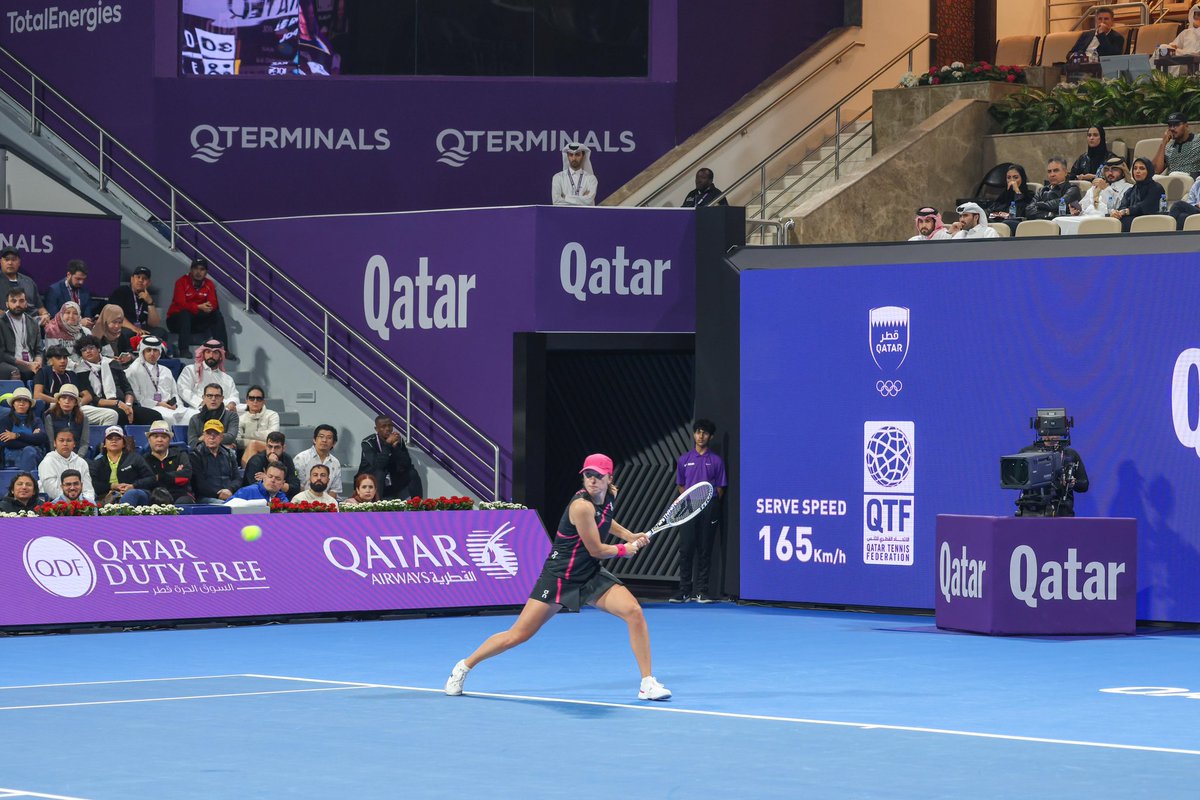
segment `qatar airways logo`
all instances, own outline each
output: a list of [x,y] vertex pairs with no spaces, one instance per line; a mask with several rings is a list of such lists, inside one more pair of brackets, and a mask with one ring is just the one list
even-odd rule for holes
[[470,130],[444,129],[436,136],[435,145],[439,155],[437,162],[454,168],[463,167],[470,156],[478,152],[497,153],[559,152],[568,142],[581,142],[593,152],[634,152],[636,145],[633,132],[628,130],[614,131],[510,130]]
[[388,129],[380,128],[370,132],[365,129],[335,128],[248,126],[217,126],[202,124],[192,128],[189,140],[194,151],[190,157],[214,165],[228,150],[327,150],[334,151],[349,150],[356,151],[389,150],[391,145]]

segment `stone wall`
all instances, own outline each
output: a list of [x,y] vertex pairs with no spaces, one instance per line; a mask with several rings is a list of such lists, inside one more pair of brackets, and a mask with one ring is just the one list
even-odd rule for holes
[[954,101],[914,127],[895,144],[876,153],[861,173],[844,178],[837,186],[818,193],[787,214],[795,223],[794,238],[801,244],[895,241],[913,236],[914,209],[926,204],[940,208],[949,222],[956,218],[952,211],[958,199],[970,195],[981,176],[985,136],[992,122],[988,112],[988,101],[963,99]]
[[[1080,155],[1087,151],[1085,128],[1073,130],[1029,133],[998,134],[985,137],[980,174],[995,165],[1003,163],[1018,163],[1025,167],[1030,181],[1040,182],[1044,180],[1046,159],[1053,155],[1066,156],[1069,166]],[[1115,141],[1123,141],[1128,147],[1127,160],[1132,160],[1134,149],[1138,141],[1144,139],[1160,140],[1166,125],[1128,126],[1105,128],[1106,137],[1111,149]]]

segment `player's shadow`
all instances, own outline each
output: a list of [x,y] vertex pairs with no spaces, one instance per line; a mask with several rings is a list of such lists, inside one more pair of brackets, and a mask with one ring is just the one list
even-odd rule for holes
[[500,697],[489,697],[474,695],[467,692],[469,699],[474,702],[506,703],[524,706],[533,706],[558,713],[564,716],[579,719],[597,719],[609,717],[622,710],[618,707],[597,705],[582,702],[578,703],[556,700],[548,702],[544,700]]

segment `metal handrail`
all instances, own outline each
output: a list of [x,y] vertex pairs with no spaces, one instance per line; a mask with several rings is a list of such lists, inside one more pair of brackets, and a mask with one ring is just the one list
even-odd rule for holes
[[831,115],[835,116],[835,125],[840,131],[840,113],[843,105],[876,80],[907,56],[909,72],[913,69],[913,52],[919,47],[929,41],[936,41],[939,36],[935,33],[926,33],[863,81],[854,89],[845,95],[840,100],[794,135],[739,178],[711,203],[716,203],[723,199],[727,199],[730,193],[756,174],[760,177],[760,192],[765,198],[766,182],[766,166],[823,122]]
[[[767,216],[766,211],[770,204],[766,200],[766,192],[782,184],[781,195],[785,195],[802,183],[825,165],[832,158],[835,164],[815,179],[814,183],[823,179],[833,172],[835,180],[841,178],[841,164],[849,157],[854,155],[870,141],[865,139],[846,152],[840,140],[843,135],[843,128],[854,125],[872,111],[869,106],[844,124],[839,121],[836,125],[838,129],[814,148],[818,152],[832,141],[834,146],[834,152],[820,159],[811,167],[797,176],[790,183],[786,182],[789,176],[786,172],[771,182],[760,196],[753,197],[745,204],[749,207],[759,200],[761,216]],[[859,135],[874,123],[867,121],[863,127],[851,134],[852,138]]]
[[1151,3],[1141,2],[1125,2],[1111,3],[1097,2],[1090,6],[1076,18],[1070,17],[1051,17],[1051,8],[1057,5],[1064,5],[1068,3],[1060,3],[1048,2],[1046,6],[1046,32],[1050,33],[1050,23],[1057,21],[1064,21],[1074,19],[1074,21],[1068,30],[1072,31],[1080,29],[1084,22],[1092,16],[1096,8],[1105,7],[1115,11],[1124,8],[1138,8],[1140,12],[1140,25],[1149,24],[1152,6],[1160,6],[1164,4],[1163,0],[1151,0]]
[[651,201],[663,194],[677,181],[688,175],[705,160],[711,158],[712,154],[730,142],[742,137],[748,129],[781,103],[830,66],[840,62],[843,56],[855,47],[863,47],[866,43],[855,41],[850,43],[834,54],[814,70],[807,74],[785,92],[758,112],[746,122],[737,126],[736,130],[728,134],[716,144],[706,149],[703,157],[695,158],[685,167],[677,170],[673,176],[638,205],[642,207],[649,205]]
[[[283,303],[297,318],[310,323],[307,312],[279,293],[282,289],[311,300],[322,320],[321,356],[318,360],[327,376],[332,365],[344,383],[382,411],[389,407],[376,391],[329,359],[331,346],[378,376],[381,370],[393,373],[383,384],[391,387],[397,377],[404,380],[405,392],[392,388],[405,410],[404,419],[410,441],[415,433],[444,455],[443,463],[458,477],[490,490],[493,499],[500,499],[500,447],[345,322],[329,313],[302,287],[197,202],[153,169],[140,157],[3,46],[0,53],[24,72],[23,78],[0,68],[0,73],[28,96],[28,103],[3,84],[0,89],[20,109],[29,115],[29,132],[37,137],[44,129],[55,136],[55,143],[73,152],[83,164],[93,169],[99,190],[107,193],[114,187],[122,191],[122,201],[149,213],[154,221],[160,218],[110,173],[117,169],[156,201],[169,208],[169,239],[172,251],[181,251],[181,244],[197,255],[211,255],[195,242],[186,242],[179,234],[184,228],[244,269],[244,283],[218,259],[210,258],[210,265],[233,286],[243,291],[246,311],[257,302],[271,315],[271,324],[282,330],[281,323],[304,341],[304,334],[269,305],[271,301]],[[415,403],[417,412],[465,452],[486,465],[474,448],[492,452],[491,487],[413,423],[412,418]],[[473,445],[460,439],[418,404],[423,401],[478,439]],[[47,103],[46,92],[94,129],[95,141]],[[66,139],[47,119],[47,114],[58,119],[64,127],[98,153],[95,162]],[[169,192],[166,198],[131,172],[130,166],[115,158],[113,150],[123,154]],[[237,248],[236,254],[200,227],[210,225]],[[350,342],[359,345],[371,360],[369,364],[349,349]],[[252,273],[253,258],[266,268],[266,276]],[[267,291],[254,293],[251,277],[257,279]],[[199,220],[193,220],[180,209],[187,206]],[[330,333],[337,334],[349,338],[345,345]]]
[[752,226],[756,228],[771,227],[776,229],[776,244],[786,244],[788,240],[788,234],[795,224],[794,220],[789,218],[784,220],[746,217],[745,221],[748,227]]

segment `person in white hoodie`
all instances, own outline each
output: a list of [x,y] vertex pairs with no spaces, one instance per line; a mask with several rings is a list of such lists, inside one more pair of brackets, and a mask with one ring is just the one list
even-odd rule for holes
[[985,222],[986,214],[981,206],[973,202],[960,204],[956,209],[960,219],[950,227],[952,240],[999,238],[999,234]]
[[171,425],[184,425],[198,412],[179,401],[176,382],[170,369],[159,364],[163,349],[163,342],[155,336],[143,336],[138,346],[138,357],[125,370],[131,389],[141,406],[154,409]]
[[[1200,54],[1200,6],[1194,5],[1190,9],[1188,15],[1188,23],[1172,42],[1165,46],[1172,55],[1191,55]],[[1182,70],[1182,68],[1172,68],[1177,69]]]
[[917,234],[907,241],[934,241],[951,239],[951,235],[945,227],[938,209],[928,206],[916,210],[915,225]]
[[552,204],[560,205],[595,206],[598,187],[598,181],[593,171],[590,159],[590,149],[585,145],[574,142],[570,142],[563,146],[562,155],[563,170],[554,175],[552,182]]
[[231,411],[244,411],[246,406],[241,400],[237,387],[232,378],[224,369],[226,356],[223,344],[216,340],[209,340],[195,350],[195,363],[186,365],[180,373],[177,383],[178,396],[183,405],[199,411],[204,405],[204,387],[211,383],[218,383],[222,386],[226,407]]
[[61,477],[66,470],[78,470],[83,482],[82,498],[95,503],[95,494],[91,480],[89,464],[75,450],[75,437],[73,431],[63,428],[55,434],[52,450],[43,458],[38,467],[39,482],[41,491],[52,500],[62,496]]

